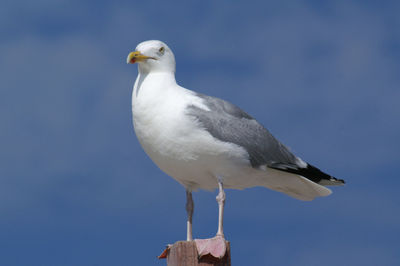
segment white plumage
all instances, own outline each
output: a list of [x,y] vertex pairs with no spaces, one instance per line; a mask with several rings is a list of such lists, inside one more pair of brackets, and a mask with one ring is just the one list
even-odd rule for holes
[[194,189],[205,189],[210,190],[220,187],[220,194],[224,192],[221,187],[239,189],[257,186],[263,186],[286,194],[301,200],[311,200],[316,197],[330,195],[331,191],[317,182],[332,185],[342,184],[343,182],[320,171],[294,155],[255,120],[237,107],[225,101],[197,93],[179,86],[175,79],[175,58],[169,47],[161,41],[147,41],[138,45],[135,52],[130,53],[127,60],[129,64],[138,62],[139,75],[136,80],[132,96],[132,107],[134,127],[138,139],[145,151],[159,168],[182,184],[190,194]]

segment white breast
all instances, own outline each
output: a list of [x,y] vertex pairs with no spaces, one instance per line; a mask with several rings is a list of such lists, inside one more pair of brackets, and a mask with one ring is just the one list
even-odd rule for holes
[[201,106],[201,101],[189,91],[177,85],[163,74],[150,74],[141,81],[139,76],[135,86],[132,97],[132,109],[135,132],[144,150],[159,168],[185,186],[194,189],[200,188],[211,189],[217,187],[217,176],[232,176],[239,166],[244,166],[247,153],[239,146],[215,140],[208,132],[202,129],[193,117],[185,115],[185,107],[189,104],[195,104]]

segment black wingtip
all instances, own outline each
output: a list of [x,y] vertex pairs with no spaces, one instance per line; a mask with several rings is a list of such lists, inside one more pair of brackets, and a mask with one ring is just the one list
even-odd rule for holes
[[330,179],[328,180],[324,179],[320,179],[322,180],[317,183],[319,184],[327,186],[337,186],[344,185],[346,182],[342,179],[338,179],[334,177],[330,176]]
[[275,169],[295,174],[300,175],[318,184],[325,185],[344,185],[345,181],[342,179],[338,179],[323,172],[319,169],[310,164],[307,164],[307,167],[303,168],[299,167],[288,167],[284,164],[285,167],[280,166],[279,164],[274,164],[276,165],[268,166]]
[[337,181],[343,183],[341,184],[346,184],[345,180],[341,179],[337,179],[335,178]]

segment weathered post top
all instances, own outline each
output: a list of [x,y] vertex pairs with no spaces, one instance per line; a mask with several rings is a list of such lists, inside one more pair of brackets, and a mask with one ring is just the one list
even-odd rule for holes
[[196,244],[196,241],[179,241],[174,244],[167,247],[164,251],[159,257],[160,259],[165,258],[167,259],[167,266],[231,266],[230,243],[227,241],[225,241],[226,250],[225,255],[221,258],[215,258],[211,253],[203,254],[199,255],[198,248],[199,244]]

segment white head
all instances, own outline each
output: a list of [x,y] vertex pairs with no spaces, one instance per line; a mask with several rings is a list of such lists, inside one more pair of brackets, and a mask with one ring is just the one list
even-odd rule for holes
[[159,72],[175,72],[175,58],[173,53],[169,47],[164,43],[160,41],[156,40],[150,40],[138,44],[135,51],[130,53],[127,58],[127,63],[130,64],[138,63],[139,73]]

